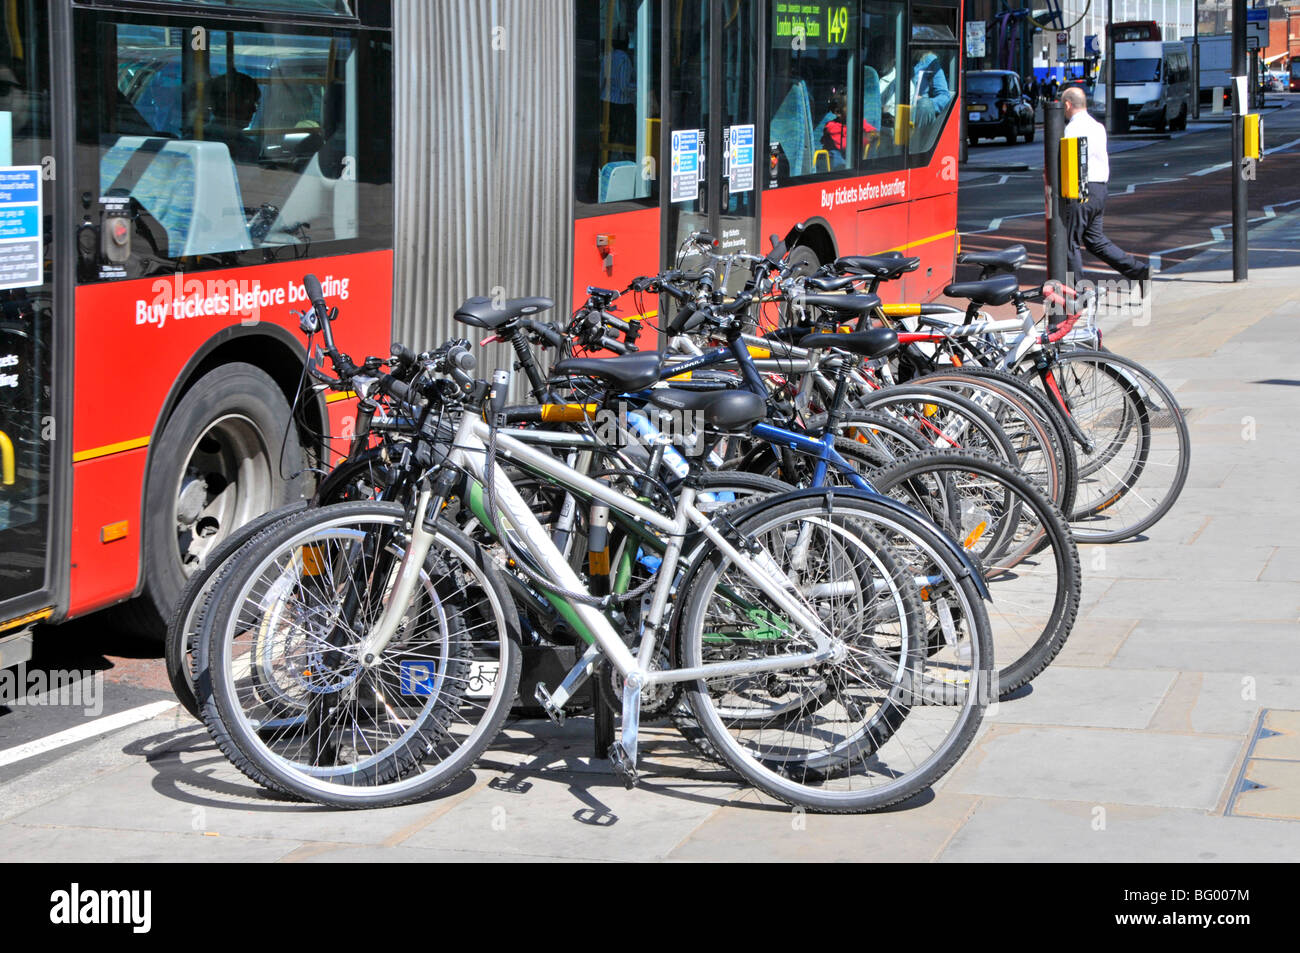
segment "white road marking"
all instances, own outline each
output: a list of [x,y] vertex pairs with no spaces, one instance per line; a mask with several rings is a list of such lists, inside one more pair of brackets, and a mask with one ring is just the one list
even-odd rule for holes
[[99,718],[86,723],[22,745],[0,751],[0,766],[4,766],[150,719],[177,706],[177,701],[160,701]]
[[1229,168],[1230,162],[1223,162],[1189,173],[1190,176],[1204,176],[1222,170]]
[[1289,142],[1270,148],[1264,150],[1264,155],[1269,155],[1280,151],[1284,151],[1300,144],[1300,139],[1296,139]]

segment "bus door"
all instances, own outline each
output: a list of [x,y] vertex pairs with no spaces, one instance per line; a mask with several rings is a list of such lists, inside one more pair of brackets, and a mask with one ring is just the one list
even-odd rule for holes
[[52,604],[50,567],[53,456],[60,436],[54,424],[55,386],[52,355],[54,314],[52,235],[54,165],[51,128],[50,6],[41,0],[6,4],[7,14],[0,19],[0,667],[26,660],[13,636],[30,622],[49,615]]
[[[588,285],[624,289],[632,278],[657,272],[660,255],[661,48],[663,0],[575,0],[573,185],[574,205],[573,305],[584,302]],[[621,308],[625,317],[633,316],[627,308]]]
[[[663,191],[663,262],[672,268],[682,243],[693,231],[706,230],[718,239],[720,252],[760,253],[764,241],[758,233],[759,155],[757,135],[761,81],[760,17],[767,4],[730,0],[686,0],[668,5],[666,94],[670,127],[667,137]],[[733,274],[728,284],[733,291],[741,288],[748,273]]]

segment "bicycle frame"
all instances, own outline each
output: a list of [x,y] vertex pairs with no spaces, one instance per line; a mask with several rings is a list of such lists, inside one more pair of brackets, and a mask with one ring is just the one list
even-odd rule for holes
[[[708,517],[694,505],[695,490],[689,486],[682,489],[675,514],[671,519],[505,434],[497,434],[498,456],[520,463],[565,488],[570,488],[668,536],[643,640],[635,657],[599,608],[575,603],[573,612],[624,678],[637,686],[798,668],[835,658],[838,646],[817,617],[803,602],[790,594],[797,588],[773,563],[754,557],[732,545]],[[697,667],[668,670],[651,670],[685,534],[691,528],[697,529],[763,591],[812,639],[814,650],[778,658],[712,663]],[[573,591],[586,592],[583,583],[554,545],[548,533],[508,479],[498,470],[492,475],[499,510],[495,521],[506,529],[553,584]],[[421,492],[412,529],[412,539],[386,608],[359,652],[364,664],[374,665],[391,638],[412,595],[434,536],[423,529],[423,519],[433,494],[429,488]],[[463,415],[447,464],[484,483],[488,425],[468,412]]]

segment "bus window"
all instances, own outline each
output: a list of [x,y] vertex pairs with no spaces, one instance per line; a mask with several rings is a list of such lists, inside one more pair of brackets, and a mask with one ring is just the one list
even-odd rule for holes
[[355,15],[356,0],[158,0],[165,3],[186,3],[203,6],[271,10],[314,15],[334,15],[351,17]]
[[[82,247],[82,280],[136,276],[174,270],[179,259],[213,265],[237,263],[239,253],[274,254],[277,249],[330,253],[331,242],[382,241],[389,235],[391,163],[386,115],[366,117],[365,112],[383,113],[389,82],[388,57],[374,53],[365,34],[291,34],[208,28],[203,33],[207,45],[193,43],[191,26],[119,24],[101,20],[78,34],[79,49],[94,66],[82,72],[79,139],[97,148],[97,167],[83,169],[84,181],[95,182],[102,201],[125,203],[134,222],[129,260],[104,260],[95,248]],[[375,186],[383,186],[383,196],[370,194]]]
[[908,62],[909,85],[908,96],[911,129],[908,138],[909,165],[916,166],[926,164],[953,107],[957,86],[958,51],[956,37],[956,8],[919,6],[913,9]]
[[854,128],[862,123],[860,80],[856,74],[857,5],[829,3],[773,4],[768,75],[768,143],[777,158],[777,181],[779,186],[802,178],[849,169],[862,136]]
[[[578,0],[575,21],[575,197],[580,215],[584,206],[606,206],[620,201],[649,206],[658,205],[657,182],[654,165],[658,161],[660,116],[657,92],[659,83],[659,4],[653,0]],[[609,208],[587,208],[592,212],[609,212]]]
[[869,2],[864,4],[861,19],[863,128],[864,132],[858,167],[875,172],[900,167],[903,150],[895,128],[899,92],[902,87],[898,68],[899,50],[903,48],[903,22],[904,4],[899,0],[892,2]]

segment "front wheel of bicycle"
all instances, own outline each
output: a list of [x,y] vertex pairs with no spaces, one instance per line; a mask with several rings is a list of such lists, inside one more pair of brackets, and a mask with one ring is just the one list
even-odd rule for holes
[[[973,739],[988,697],[992,663],[988,622],[977,590],[950,551],[921,519],[868,494],[841,490],[776,497],[755,506],[734,523],[739,537],[758,547],[756,560],[792,581],[805,610],[822,621],[835,651],[828,661],[759,674],[720,669],[718,675],[687,684],[687,699],[697,724],[718,756],[749,783],[779,799],[821,812],[858,812],[882,809],[925,789],[947,771]],[[707,548],[688,571],[676,632],[682,666],[753,661],[807,651],[812,642],[769,594],[717,548]],[[939,565],[939,575],[951,582],[946,651],[930,653],[930,608],[922,605],[921,582]]]
[[248,544],[222,578],[199,637],[196,686],[208,729],[222,750],[243,773],[264,786],[333,807],[354,808],[396,805],[434,792],[459,776],[495,737],[508,714],[519,680],[520,651],[517,614],[502,576],[483,551],[450,525],[439,523],[414,596],[378,664],[364,665],[357,650],[381,613],[403,554],[404,507],[394,503],[339,503],[275,524]]

